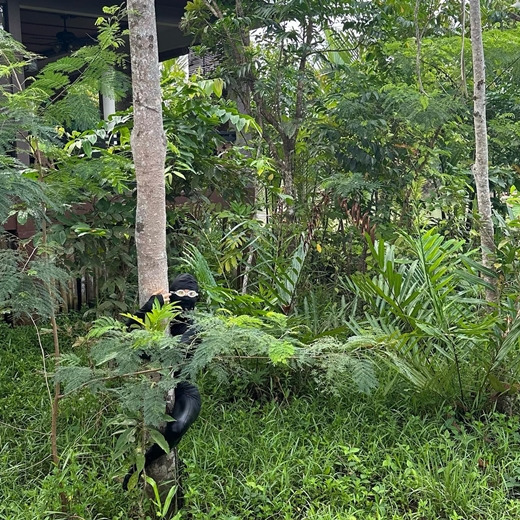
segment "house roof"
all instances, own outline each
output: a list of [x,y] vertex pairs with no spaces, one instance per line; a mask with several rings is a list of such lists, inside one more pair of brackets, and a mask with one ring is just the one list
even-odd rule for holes
[[[104,5],[111,4],[105,0],[7,0],[7,18],[12,5],[19,3],[20,11],[22,41],[29,50],[41,55],[51,58],[63,52],[60,48],[69,40],[78,46],[87,44],[97,33],[94,21],[103,14],[102,9]],[[155,0],[160,61],[186,53],[192,39],[181,32],[179,25],[187,0]],[[7,19],[7,26],[9,30],[9,19]]]

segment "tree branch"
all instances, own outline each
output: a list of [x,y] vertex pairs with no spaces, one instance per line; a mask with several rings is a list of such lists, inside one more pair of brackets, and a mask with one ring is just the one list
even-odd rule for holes
[[113,380],[115,379],[147,374],[156,373],[160,372],[164,370],[170,370],[178,367],[176,366],[169,366],[167,367],[162,367],[153,369],[149,369],[128,373],[102,377],[93,379],[82,384],[76,388],[72,391],[65,394],[61,394],[60,397],[61,398],[65,397],[81,389],[89,386],[95,383]]

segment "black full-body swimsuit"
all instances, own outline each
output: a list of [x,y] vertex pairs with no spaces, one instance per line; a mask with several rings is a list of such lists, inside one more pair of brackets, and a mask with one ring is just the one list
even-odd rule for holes
[[[197,386],[187,381],[182,381],[175,387],[174,396],[174,409],[168,414],[175,420],[166,424],[164,435],[171,451],[176,447],[193,422],[197,419],[201,408],[201,398]],[[179,304],[183,311],[189,311],[194,309],[197,298],[179,297],[173,293],[179,289],[192,290],[198,293],[198,284],[195,278],[189,274],[181,274],[172,281],[169,288],[171,292],[170,301]],[[192,343],[195,333],[191,319],[184,315],[180,315],[170,323],[170,332],[172,336],[181,336],[180,343]],[[156,298],[162,306],[164,302],[162,295],[153,295],[135,315],[143,320],[146,314],[151,311]],[[164,454],[164,450],[157,444],[153,444],[145,454],[145,467]],[[123,486],[126,489],[129,478],[135,470],[134,466],[124,479]],[[137,322],[129,318],[126,324],[129,328]]]

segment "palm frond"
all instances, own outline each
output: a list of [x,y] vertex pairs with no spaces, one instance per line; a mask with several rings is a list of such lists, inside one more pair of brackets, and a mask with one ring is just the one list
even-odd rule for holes
[[[462,253],[463,241],[442,237],[432,229],[417,238],[401,233],[408,257],[396,259],[397,246],[389,246],[380,241],[369,246],[374,264],[374,275],[355,275],[343,282],[354,294],[365,311],[363,321],[352,317],[348,326],[359,338],[368,333],[377,336],[381,346],[376,352],[419,391],[427,390],[441,396],[465,400],[469,389],[478,389],[486,375],[490,362],[489,347],[497,320],[496,315],[485,313],[486,303],[471,292],[467,282],[472,279],[466,275],[469,263]],[[504,354],[510,350],[511,344],[505,341]],[[489,353],[486,361],[482,352]]]

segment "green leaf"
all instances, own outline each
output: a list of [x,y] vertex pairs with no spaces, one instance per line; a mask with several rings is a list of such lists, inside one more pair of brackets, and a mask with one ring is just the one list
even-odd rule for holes
[[159,507],[161,507],[161,501],[159,492],[158,487],[156,481],[152,478],[148,476],[147,475],[145,479],[147,483],[150,487],[151,487],[154,493],[155,499],[155,504]]
[[29,215],[28,211],[24,211],[22,210],[23,211],[18,211],[16,215],[17,222],[21,225],[25,225],[27,222]]
[[65,243],[67,239],[67,236],[65,232],[66,231],[60,230],[56,237],[58,243],[63,246]]
[[170,507],[170,505],[174,497],[177,492],[178,486],[172,486],[169,491],[164,503],[164,505],[162,509],[162,515],[165,519]]
[[170,451],[170,448],[167,442],[162,433],[157,430],[153,429],[149,430],[150,435],[154,442],[158,444],[163,450],[167,455]]
[[114,455],[113,455],[116,459],[121,456],[132,446],[135,441],[136,428],[132,427],[125,430],[119,437],[116,444],[114,451]]
[[136,461],[137,473],[139,474],[143,471],[145,464],[145,457],[143,453],[141,452],[139,452],[136,456]]
[[134,489],[137,485],[140,472],[136,471],[135,471],[130,478],[127,485],[128,490],[130,490]]
[[269,349],[268,354],[274,365],[279,364],[288,365],[288,360],[294,355],[295,351],[294,345],[287,341],[276,341],[270,345]]
[[92,144],[87,140],[83,140],[82,143],[82,147],[85,154],[88,158],[91,158],[92,156]]
[[214,79],[203,80],[199,80],[198,84],[207,95],[215,94],[219,99],[222,95],[224,86],[224,80],[217,78]]

